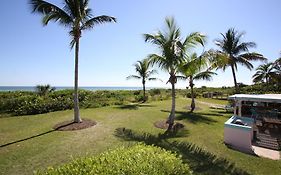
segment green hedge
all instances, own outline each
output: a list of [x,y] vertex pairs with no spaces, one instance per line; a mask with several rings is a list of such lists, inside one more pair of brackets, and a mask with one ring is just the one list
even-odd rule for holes
[[[62,90],[48,93],[47,95],[41,96],[35,92],[22,92],[18,91],[12,92],[0,92],[0,113],[9,113],[13,115],[23,115],[40,114],[49,112],[69,109],[73,109],[73,90]],[[112,105],[119,105],[131,102],[135,100],[133,92],[129,91],[93,91],[79,90],[79,104],[81,108],[85,108],[100,107]]]
[[[44,95],[41,95],[35,92],[14,91],[8,92],[0,92],[0,113],[5,113],[15,115],[26,115],[39,114],[56,111],[69,109],[73,109],[73,90],[62,90],[50,92]],[[122,105],[134,102],[138,102],[143,101],[142,91],[124,91],[126,90],[118,91],[95,91],[79,90],[79,102],[80,108],[94,108],[115,105]],[[153,101],[167,99],[170,97],[170,90],[160,89],[162,90],[155,90],[155,93],[152,89],[152,95],[147,99]]]
[[143,174],[152,175],[187,175],[192,174],[187,164],[183,164],[182,160],[172,153],[161,148],[142,144],[140,144],[127,148],[121,148],[103,153],[98,156],[94,157],[90,157],[74,160],[70,163],[64,165],[57,168],[50,168],[45,171],[39,171],[35,174],[42,175],[67,175],[71,174],[80,175],[145,175]]

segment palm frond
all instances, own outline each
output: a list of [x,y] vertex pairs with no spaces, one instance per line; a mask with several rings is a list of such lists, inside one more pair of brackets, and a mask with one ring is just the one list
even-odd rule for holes
[[166,58],[156,54],[149,54],[147,58],[149,59],[152,66],[158,64],[158,65],[160,68],[160,69],[169,71],[169,63]]
[[141,77],[136,75],[131,75],[125,78],[128,80],[131,79],[141,79]]
[[249,48],[253,48],[256,47],[256,43],[252,42],[243,42],[245,43],[241,43],[241,44],[234,48],[233,52],[234,54],[238,54],[242,52],[249,52]]
[[143,35],[145,42],[148,42],[156,45],[161,47],[162,46],[165,44],[165,40],[163,35],[159,30],[157,34],[143,34]]
[[252,61],[267,61],[267,58],[266,58],[261,54],[254,52],[250,53],[241,54],[239,57],[241,57],[247,60]]
[[266,81],[270,79],[274,79],[272,78],[276,77],[277,72],[274,69],[274,64],[272,63],[261,64],[256,70],[256,73],[252,76],[253,80],[254,83],[263,82],[264,80]]
[[161,79],[157,78],[148,78],[149,81],[159,81],[163,82]]
[[77,2],[76,2],[72,0],[64,0],[65,4],[65,6],[63,8],[73,19],[77,17],[78,17],[78,9]]
[[176,75],[177,79],[181,80],[185,80],[184,81],[190,78],[186,77],[188,76],[183,76],[177,75],[177,77]]
[[212,70],[213,69],[221,69],[225,70],[228,65],[229,67],[229,58],[228,54],[227,54],[223,52],[218,51],[216,52],[209,53],[211,65]]
[[157,70],[153,69],[154,70],[147,71],[146,77],[149,77],[154,74],[158,74]]
[[185,49],[186,50],[187,50],[194,47],[199,44],[203,46],[205,45],[206,40],[206,36],[198,32],[194,32],[194,33],[189,34],[185,39],[183,43],[183,45]]
[[212,76],[214,75],[218,75],[214,72],[208,71],[203,71],[205,72],[201,72],[193,76],[193,80],[205,80],[209,81],[212,80]]
[[61,24],[66,26],[70,26],[74,23],[73,18],[62,9],[53,4],[50,3],[43,0],[30,0],[30,3],[32,7],[32,12],[35,13],[43,14],[43,19],[42,21],[44,25],[47,25],[49,21],[57,21]]
[[75,45],[76,41],[73,39],[72,39],[69,45],[70,49],[74,49],[73,48]]
[[105,23],[110,22],[117,22],[116,18],[109,16],[104,15],[100,16],[94,17],[85,22],[81,27],[81,30],[90,29],[91,29],[96,25]]

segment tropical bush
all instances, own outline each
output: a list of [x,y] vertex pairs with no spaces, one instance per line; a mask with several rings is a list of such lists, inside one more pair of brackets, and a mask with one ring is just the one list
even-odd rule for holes
[[[73,109],[73,90],[63,90],[59,91],[50,92],[43,96],[40,95],[36,92],[19,92],[21,91],[13,92],[0,92],[0,113],[9,113],[13,115],[23,115],[40,114],[49,112],[69,109]],[[79,90],[79,99],[81,108],[91,108],[107,106],[112,105],[120,105],[134,101],[134,97],[133,92],[129,91],[94,91]]]
[[[20,115],[26,115],[39,114],[56,111],[62,110],[73,109],[73,90],[61,90],[49,92],[42,96],[42,95],[36,92],[15,91],[9,92],[0,92],[0,113],[5,113],[19,116]],[[141,102],[151,99],[152,101],[168,99],[170,95],[170,92],[164,89],[161,89],[160,95],[155,95],[154,94],[153,98],[146,96],[144,100],[141,91],[127,91],[123,90],[117,91],[95,91],[79,90],[79,104],[80,108],[95,108],[116,105],[121,105],[128,104],[134,102]],[[160,92],[155,92],[157,94]]]
[[[57,91],[50,92],[43,96],[38,94],[37,92],[13,91],[9,92],[0,92],[0,113],[2,116],[4,112],[9,115],[26,115],[39,114],[56,111],[71,109],[73,109],[73,90],[61,90]],[[117,91],[95,91],[79,90],[79,104],[80,108],[95,108],[107,106],[118,105],[123,105],[125,104],[143,102],[144,100],[141,91],[127,91],[123,90]],[[251,86],[240,87],[240,92],[247,94],[251,93],[254,94],[277,93],[281,93],[281,86],[277,86],[276,84],[269,84],[259,83],[261,84],[249,85]],[[201,96],[206,92],[219,92],[223,94],[218,96],[218,98],[226,98],[230,95],[234,94],[234,88],[232,87],[212,88],[208,87],[204,87],[202,88],[194,88],[194,93],[196,98]],[[152,89],[148,91],[145,101],[155,101],[166,100],[171,98],[171,93],[169,89]],[[190,89],[176,89],[176,97],[190,98],[191,94]]]
[[150,91],[150,95],[153,96],[157,95],[161,95],[161,89],[151,89]]
[[64,165],[57,168],[50,168],[45,171],[39,171],[35,173],[39,175],[43,174],[48,175],[67,175],[71,174],[82,175],[87,175],[91,174],[100,175],[119,175],[123,174],[130,175],[138,175],[142,174],[157,175],[166,175],[183,174],[187,175],[191,173],[187,164],[183,164],[182,160],[174,154],[170,152],[158,147],[141,144],[136,145],[128,148],[123,147],[115,150],[106,152],[94,157],[90,157],[82,158],[74,160],[70,163]]

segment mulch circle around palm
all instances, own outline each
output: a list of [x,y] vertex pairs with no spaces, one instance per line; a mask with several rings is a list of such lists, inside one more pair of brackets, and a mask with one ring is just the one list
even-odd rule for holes
[[[198,111],[203,109],[199,107],[195,107],[194,111]],[[186,109],[189,110],[191,109],[190,106],[187,106]]]
[[73,120],[71,121],[65,121],[57,124],[52,128],[59,131],[71,131],[85,129],[93,126],[97,124],[95,121],[87,119],[82,119],[82,122],[78,123],[73,122]]
[[[164,129],[168,129],[168,125],[165,120],[160,120],[162,121],[158,121],[154,122],[154,126],[157,128]],[[184,128],[184,125],[182,123],[176,122],[175,122],[173,126],[173,128],[178,128],[176,129]]]

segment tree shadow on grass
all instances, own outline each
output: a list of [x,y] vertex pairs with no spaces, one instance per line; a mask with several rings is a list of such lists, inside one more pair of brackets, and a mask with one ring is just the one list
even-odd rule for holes
[[143,142],[149,145],[154,145],[176,153],[180,155],[184,163],[187,163],[195,174],[206,174],[210,175],[214,174],[219,175],[225,174],[236,175],[249,175],[249,173],[243,170],[236,167],[234,163],[229,162],[227,159],[221,158],[191,143],[174,141],[172,142],[166,139],[175,137],[173,135],[169,135],[159,134],[158,136],[148,133],[144,133],[140,134],[133,131],[129,129],[123,128],[119,128],[115,130],[115,136],[122,139],[129,141],[136,141]]
[[1,145],[0,144],[0,148],[1,148],[11,145],[22,142],[35,138],[46,135],[58,130],[63,127],[65,127],[72,124],[74,122],[63,125],[51,130],[38,134],[25,138],[14,141]]
[[[187,120],[189,122],[194,124],[199,123],[204,123],[208,124],[212,123],[217,122],[217,121],[211,118],[211,116],[216,116],[216,115],[223,116],[220,114],[211,113],[199,112],[183,112],[176,111],[176,115],[175,119],[178,120]],[[162,110],[160,111],[169,113],[171,112],[166,110]],[[206,117],[209,116],[210,116],[210,117]]]
[[141,107],[154,107],[154,105],[145,104],[141,103],[137,103],[139,104],[130,104],[117,106],[116,108],[120,109],[133,110],[137,110]]

